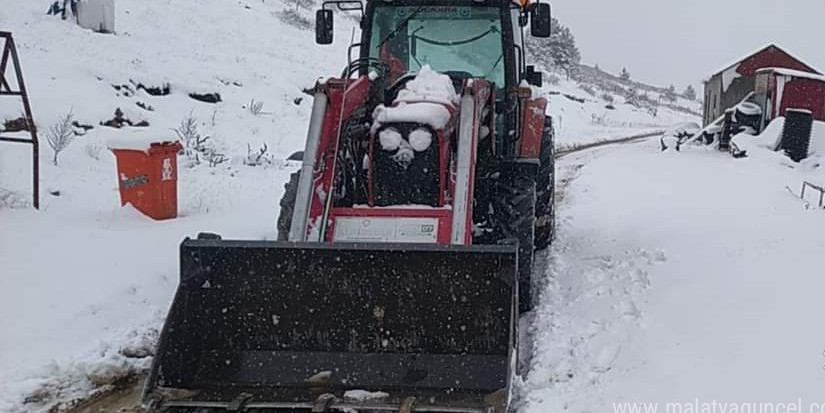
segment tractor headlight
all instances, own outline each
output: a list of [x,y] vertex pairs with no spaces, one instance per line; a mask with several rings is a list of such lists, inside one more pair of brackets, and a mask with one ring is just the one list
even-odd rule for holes
[[428,149],[432,143],[432,133],[428,130],[424,128],[419,128],[414,130],[410,133],[408,137],[408,141],[411,147],[417,152],[422,152]]
[[397,129],[393,128],[387,128],[379,131],[379,143],[381,144],[381,148],[386,151],[394,151],[398,149],[402,144],[403,138],[401,134]]

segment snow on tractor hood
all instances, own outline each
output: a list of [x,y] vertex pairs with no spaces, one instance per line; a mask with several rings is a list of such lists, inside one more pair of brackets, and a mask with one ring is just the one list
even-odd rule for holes
[[437,130],[442,129],[447,126],[452,117],[455,107],[459,101],[459,97],[449,76],[434,71],[428,66],[423,66],[415,78],[409,81],[394,100],[392,106],[378,105],[373,113],[374,123],[372,129],[374,133],[382,124],[400,122],[415,122],[429,125]]

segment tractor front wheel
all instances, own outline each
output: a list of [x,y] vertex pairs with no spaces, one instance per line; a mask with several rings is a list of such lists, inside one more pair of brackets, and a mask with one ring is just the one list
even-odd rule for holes
[[532,272],[534,251],[535,231],[536,181],[534,177],[518,172],[500,176],[496,183],[496,194],[491,200],[493,206],[495,223],[498,228],[497,234],[499,239],[514,240],[518,242],[518,270],[519,312],[523,313],[531,310],[533,306],[532,285]]

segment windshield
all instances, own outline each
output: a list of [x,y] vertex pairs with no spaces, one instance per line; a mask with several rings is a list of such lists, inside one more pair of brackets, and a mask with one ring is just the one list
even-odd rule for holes
[[376,6],[370,44],[370,57],[377,58],[390,65],[391,77],[397,77],[406,72],[416,72],[424,65],[428,65],[434,70],[460,76],[486,78],[501,87],[505,84],[505,75],[501,19],[501,10],[495,7],[429,6],[388,6]]

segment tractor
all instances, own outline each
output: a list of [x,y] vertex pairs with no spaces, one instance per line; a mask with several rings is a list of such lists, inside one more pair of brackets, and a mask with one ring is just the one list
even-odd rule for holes
[[185,239],[180,246],[180,283],[161,335],[143,399],[149,410],[176,412],[453,412],[499,413],[511,410],[513,378],[518,374],[518,320],[533,307],[533,252],[548,247],[554,236],[554,134],[545,99],[536,95],[542,75],[527,63],[523,36],[550,37],[550,5],[485,0],[327,0],[316,14],[316,43],[326,46],[334,41],[334,11],[358,13],[361,40],[349,46],[349,61],[339,77],[321,78],[308,92],[314,99],[304,150],[291,157],[302,163],[286,185],[276,225],[277,241],[225,240],[213,233]]

